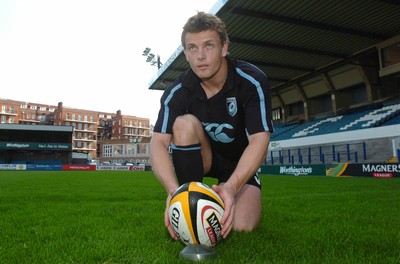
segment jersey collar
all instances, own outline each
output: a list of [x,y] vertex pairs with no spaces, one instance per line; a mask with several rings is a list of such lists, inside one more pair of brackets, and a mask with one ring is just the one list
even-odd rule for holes
[[[188,89],[190,91],[197,97],[201,99],[205,99],[207,98],[205,93],[203,89],[200,84],[201,81],[199,77],[189,68],[183,75],[181,80],[182,86],[184,89]],[[227,56],[228,66],[228,72],[227,81],[222,89],[223,92],[226,92],[230,90],[234,87],[236,80],[234,73],[234,63],[232,59],[228,57]]]

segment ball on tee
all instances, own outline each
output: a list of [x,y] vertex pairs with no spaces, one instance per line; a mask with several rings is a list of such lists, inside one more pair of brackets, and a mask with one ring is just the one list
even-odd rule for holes
[[171,199],[169,206],[169,219],[172,227],[182,242],[187,245],[192,244],[200,244],[212,247],[216,245],[222,238],[221,233],[221,221],[224,210],[224,205],[222,200],[216,192],[212,188],[201,182],[190,182],[182,185],[176,190]]

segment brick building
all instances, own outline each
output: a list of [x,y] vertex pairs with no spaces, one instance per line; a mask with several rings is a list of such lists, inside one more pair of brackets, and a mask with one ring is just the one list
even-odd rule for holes
[[54,112],[54,120],[53,125],[58,126],[74,126],[73,143],[72,149],[76,152],[87,153],[91,155],[91,157],[97,157],[97,138],[99,119],[99,113],[94,111],[85,110],[66,107],[64,107],[62,102],[60,102]]
[[37,124],[46,125],[52,125],[54,113],[56,106],[49,105],[37,103],[33,103],[6,99],[0,99],[0,124],[29,124],[33,125]]

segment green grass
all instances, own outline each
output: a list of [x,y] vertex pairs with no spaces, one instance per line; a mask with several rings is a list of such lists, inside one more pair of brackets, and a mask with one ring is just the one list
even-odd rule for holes
[[[179,257],[179,253],[184,247],[183,243],[171,241],[163,223],[163,216],[166,193],[151,172],[27,172],[1,171],[0,176],[0,263],[187,263]],[[400,263],[400,179],[308,177],[276,176],[262,176],[263,190],[263,213],[260,226],[254,233],[231,233],[229,237],[216,247],[218,257],[214,263],[378,263]],[[215,181],[206,179],[207,184]]]

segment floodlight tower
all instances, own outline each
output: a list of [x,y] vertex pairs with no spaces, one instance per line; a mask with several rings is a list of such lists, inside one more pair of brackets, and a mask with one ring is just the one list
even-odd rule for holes
[[159,70],[162,65],[162,64],[160,60],[160,55],[155,55],[154,53],[150,53],[151,49],[152,48],[146,47],[141,55],[146,56],[146,62],[148,62],[153,66],[157,66],[157,67]]

